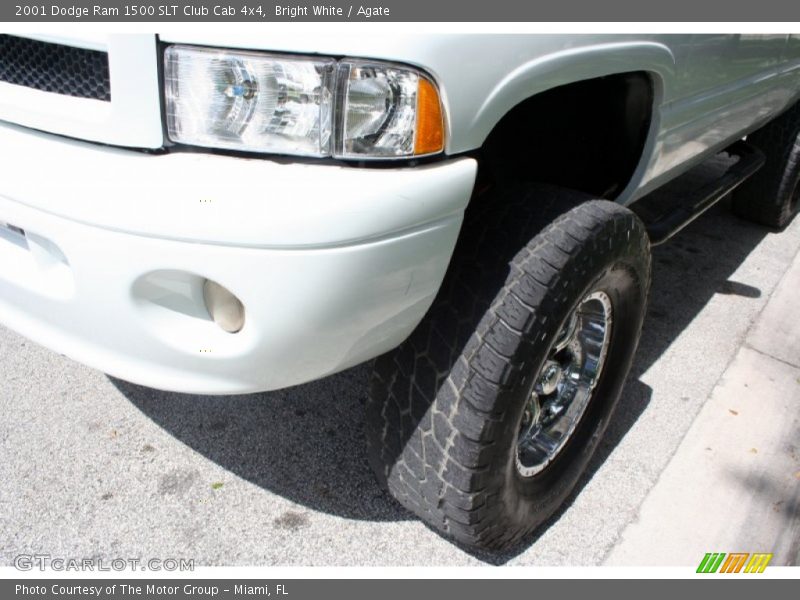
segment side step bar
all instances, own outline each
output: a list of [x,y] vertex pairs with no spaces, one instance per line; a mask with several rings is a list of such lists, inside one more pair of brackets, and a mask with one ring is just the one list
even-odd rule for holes
[[653,247],[664,243],[727,195],[762,167],[765,161],[765,156],[760,150],[743,141],[738,141],[723,151],[729,155],[738,157],[738,160],[727,169],[722,176],[707,183],[695,191],[690,193],[679,206],[652,222],[647,224],[647,230]]

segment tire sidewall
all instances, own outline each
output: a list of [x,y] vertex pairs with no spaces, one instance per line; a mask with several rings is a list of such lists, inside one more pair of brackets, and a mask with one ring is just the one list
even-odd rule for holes
[[[507,515],[515,521],[515,526],[529,529],[539,524],[559,507],[575,486],[599,443],[615,408],[632,361],[638,341],[646,305],[648,265],[640,250],[630,243],[601,257],[595,254],[587,259],[593,264],[591,270],[581,272],[581,256],[573,263],[574,271],[566,274],[570,284],[564,291],[552,290],[539,307],[551,311],[551,323],[542,339],[542,330],[536,330],[537,341],[530,343],[530,332],[521,341],[517,358],[527,374],[509,393],[507,400],[513,408],[507,412],[505,443],[499,456],[504,482],[502,495]],[[535,383],[534,374],[538,374],[567,318],[587,295],[596,291],[607,293],[611,302],[612,323],[609,344],[604,365],[589,402],[574,432],[567,443],[544,470],[532,477],[523,477],[516,467],[516,444],[525,406]],[[580,253],[595,253],[596,246],[588,243]],[[531,515],[539,515],[535,522],[531,523]]]

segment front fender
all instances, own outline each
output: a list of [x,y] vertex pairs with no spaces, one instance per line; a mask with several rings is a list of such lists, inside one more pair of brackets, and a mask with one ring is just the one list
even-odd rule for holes
[[534,95],[559,86],[607,75],[638,71],[648,72],[653,76],[654,86],[655,111],[665,92],[664,88],[676,77],[676,63],[674,55],[667,46],[653,42],[618,42],[573,48],[534,58],[513,69],[495,85],[473,118],[468,129],[470,139],[453,139],[453,145],[460,147],[479,147],[499,121],[515,106]]

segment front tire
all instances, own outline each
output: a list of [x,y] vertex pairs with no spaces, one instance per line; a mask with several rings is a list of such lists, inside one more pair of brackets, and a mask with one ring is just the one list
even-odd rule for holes
[[[465,545],[494,549],[513,547],[556,511],[574,487],[606,429],[632,361],[642,326],[650,277],[649,239],[641,222],[632,212],[607,200],[583,202],[583,196],[550,187],[536,187],[503,200],[502,217],[489,212],[465,226],[448,275],[430,313],[404,344],[376,361],[367,411],[368,456],[377,476],[399,502],[437,530]],[[552,421],[568,413],[579,394],[561,396],[569,386],[568,364],[574,363],[587,393],[571,418],[555,428]],[[535,417],[551,436],[540,447],[556,449],[542,460],[527,442]],[[576,358],[564,350],[564,335],[586,329],[586,340],[574,343]],[[582,202],[552,222],[546,213]],[[603,334],[588,335],[597,323],[606,323]],[[591,362],[601,362],[597,372],[580,370]],[[575,320],[585,319],[587,327],[575,326]]]

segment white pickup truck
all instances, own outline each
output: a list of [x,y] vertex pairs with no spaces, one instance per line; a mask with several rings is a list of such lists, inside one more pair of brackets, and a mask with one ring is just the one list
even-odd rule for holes
[[[0,322],[42,344],[122,379],[162,389],[193,393],[230,394],[272,390],[316,379],[377,357],[365,422],[370,460],[380,480],[402,504],[443,533],[466,545],[503,549],[522,540],[557,509],[574,486],[610,421],[637,346],[648,295],[651,246],[666,240],[716,201],[733,192],[733,208],[743,217],[780,229],[798,212],[800,165],[800,37],[792,35],[427,35],[378,36],[182,34],[150,35],[0,35]],[[664,212],[646,208],[648,193],[723,151],[730,156],[726,171]]]

